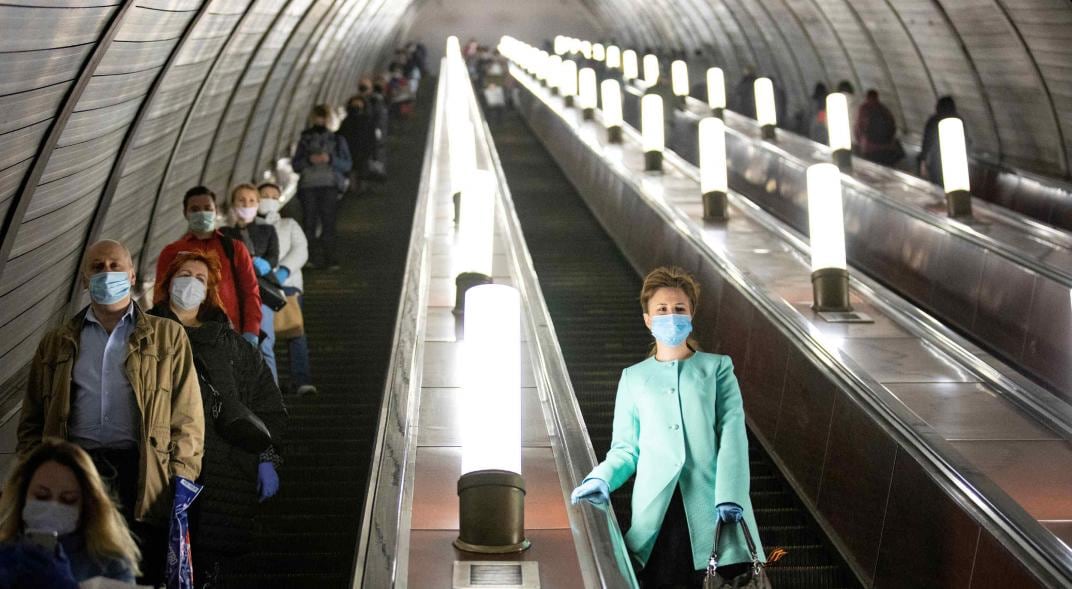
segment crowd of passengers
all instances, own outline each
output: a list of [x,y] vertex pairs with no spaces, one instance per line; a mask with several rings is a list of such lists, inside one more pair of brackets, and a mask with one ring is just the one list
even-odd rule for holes
[[[305,287],[303,272],[337,270],[336,217],[343,195],[359,196],[387,177],[384,144],[390,124],[401,124],[412,112],[427,53],[419,43],[399,48],[385,75],[362,78],[337,131],[331,130],[334,113],[327,105],[316,105],[291,157],[301,222],[284,215],[283,189],[271,182],[233,186],[222,203],[207,186],[191,187],[181,198],[188,231],[158,253],[154,290],[143,306],[135,301],[136,274],[132,255],[122,243],[106,239],[90,245],[78,278],[89,293],[89,305],[42,338],[29,370],[17,433],[18,458],[0,494],[0,588],[67,588],[100,576],[119,583],[175,587],[227,587],[227,571],[237,557],[251,550],[257,506],[278,494],[287,415],[274,349],[286,340],[291,396],[316,395],[301,316]],[[193,578],[176,568],[178,538],[169,536],[176,508],[200,484],[201,489],[188,512]]]
[[[922,131],[920,148],[914,162],[909,162],[902,142],[903,138],[892,111],[882,102],[878,89],[867,89],[862,98],[849,80],[841,80],[834,91],[845,94],[848,102],[854,154],[873,162],[910,171],[940,186],[943,181],[938,135],[938,121],[947,118],[960,118],[953,97],[944,95],[937,100],[935,111],[927,120]],[[787,117],[786,89],[772,76],[778,125],[824,144],[828,143],[826,100],[829,90],[825,82],[816,83],[807,108],[796,111]],[[755,120],[756,112],[754,84],[758,77],[753,67],[746,66],[740,80],[731,88],[727,88],[727,108]],[[673,96],[668,68],[663,67],[658,84],[646,91],[664,94],[664,104],[670,104]],[[661,63],[669,63],[673,60],[686,58],[684,51],[669,52],[648,48],[641,55],[658,54]],[[698,81],[690,89],[690,95],[703,101],[707,98],[706,81]],[[541,48],[553,54],[553,42],[545,40]],[[696,51],[694,63],[702,63],[706,60],[702,51]],[[667,108],[666,115],[668,123],[672,116]],[[593,61],[590,66],[600,65]]]

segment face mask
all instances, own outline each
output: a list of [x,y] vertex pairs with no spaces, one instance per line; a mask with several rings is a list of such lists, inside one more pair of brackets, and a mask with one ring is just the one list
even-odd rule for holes
[[265,198],[260,201],[257,209],[260,214],[265,216],[279,211],[281,205],[280,201],[275,199]]
[[170,291],[171,300],[175,305],[184,310],[190,310],[199,307],[206,297],[206,285],[193,276],[183,276],[181,277],[175,277],[172,281]]
[[207,233],[212,231],[215,227],[216,215],[214,211],[201,211],[189,213],[188,222],[190,230],[196,233]]
[[119,302],[129,295],[131,287],[130,278],[128,272],[101,272],[89,277],[89,291],[91,299],[98,304],[109,305]]
[[652,318],[652,323],[651,332],[658,342],[673,347],[681,345],[692,331],[691,317],[687,315],[675,314],[670,315],[657,315]]
[[235,208],[233,209],[237,218],[245,223],[252,222],[257,213],[257,207],[247,207],[243,208]]
[[28,498],[22,512],[22,518],[26,529],[50,532],[55,532],[59,535],[69,534],[77,530],[81,509],[77,506],[63,504],[55,501],[45,501]]

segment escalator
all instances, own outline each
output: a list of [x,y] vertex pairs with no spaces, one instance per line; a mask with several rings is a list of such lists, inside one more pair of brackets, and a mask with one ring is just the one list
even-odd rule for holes
[[[602,458],[610,446],[614,399],[621,369],[644,359],[651,338],[643,324],[638,299],[642,282],[549,155],[518,114],[508,110],[502,121],[491,128],[538,277],[597,457]],[[861,586],[757,442],[750,440],[752,499],[761,536],[767,549],[784,548],[789,554],[768,569],[773,585],[780,588],[845,588]],[[614,494],[614,507],[623,531],[629,527],[629,485]]]
[[[429,95],[419,102],[412,119],[393,125],[387,144],[390,177],[386,183],[373,185],[370,195],[347,196],[341,204],[338,221],[339,270],[305,270],[305,326],[309,341],[313,380],[319,389],[318,396],[285,396],[290,417],[279,494],[261,507],[253,552],[238,560],[225,580],[225,587],[262,587],[336,589],[349,588],[370,464],[390,354],[414,208],[420,179],[425,139],[433,100]],[[287,345],[276,343],[281,386],[285,392],[289,386]],[[434,80],[425,87],[435,89]]]

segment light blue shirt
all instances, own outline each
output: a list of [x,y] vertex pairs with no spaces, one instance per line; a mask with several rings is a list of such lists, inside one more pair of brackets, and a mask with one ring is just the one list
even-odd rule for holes
[[69,435],[72,441],[85,448],[129,448],[138,446],[140,413],[134,393],[125,371],[125,364],[129,339],[135,327],[135,308],[133,303],[109,335],[96,317],[91,306],[87,311],[80,336],[78,354],[72,376],[72,408],[69,420]]

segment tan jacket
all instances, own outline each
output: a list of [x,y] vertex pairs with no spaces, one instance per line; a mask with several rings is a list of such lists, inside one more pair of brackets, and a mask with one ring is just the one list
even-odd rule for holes
[[[125,365],[125,372],[135,394],[141,414],[141,434],[138,496],[134,511],[136,520],[159,524],[167,524],[172,501],[170,478],[174,476],[196,480],[200,472],[204,446],[205,426],[201,395],[192,357],[191,346],[181,325],[173,321],[148,315],[137,308],[135,326],[130,338]],[[47,333],[41,342],[33,359],[19,423],[17,451],[22,456],[39,444],[43,437],[69,438],[68,423],[71,407],[71,381],[86,309],[65,324]]]

